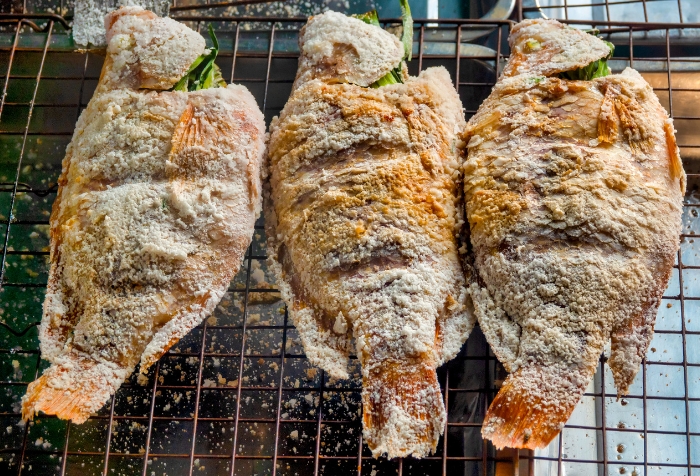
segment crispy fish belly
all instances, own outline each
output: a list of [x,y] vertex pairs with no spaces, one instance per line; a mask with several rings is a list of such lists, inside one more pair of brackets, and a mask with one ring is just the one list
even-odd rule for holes
[[364,437],[374,455],[423,457],[434,450],[445,423],[445,411],[435,368],[455,356],[473,326],[464,276],[459,260],[456,236],[461,226],[456,197],[458,160],[455,135],[463,120],[459,99],[444,68],[432,68],[404,83],[374,89],[316,79],[299,82],[279,118],[272,122],[269,150],[270,190],[266,192],[265,209],[269,253],[279,284],[309,359],[335,378],[348,378],[347,363],[353,337],[362,368]]
[[[619,394],[626,393],[648,348],[660,300],[669,280],[678,247],[685,179],[671,121],[647,82],[634,70],[589,81],[567,81],[553,76],[558,69],[572,66],[542,59],[555,57],[545,37],[558,22],[526,22],[529,33],[511,38],[517,69],[513,64],[465,129],[468,157],[464,165],[464,192],[477,273],[469,289],[480,325],[499,360],[510,373],[488,411],[482,433],[498,447],[539,448],[548,444],[564,425],[592,377],[605,344],[612,342],[609,363]],[[522,56],[522,43],[539,38],[530,70]],[[582,42],[599,39],[576,31],[585,37]],[[584,48],[586,54],[598,46]]]
[[[226,290],[250,242],[261,199],[259,171],[264,149],[264,119],[247,89],[237,86],[186,93],[140,89],[144,82],[165,89],[173,85],[204,49],[202,37],[175,21],[160,18],[139,8],[124,8],[107,17],[110,38],[108,55],[96,93],[82,114],[64,160],[58,195],[51,216],[51,267],[40,332],[42,356],[52,364],[37,381],[31,383],[23,400],[23,418],[29,419],[39,410],[80,424],[103,405],[140,361],[142,373],[190,330],[210,314]],[[154,43],[151,36],[159,38],[162,44]]]

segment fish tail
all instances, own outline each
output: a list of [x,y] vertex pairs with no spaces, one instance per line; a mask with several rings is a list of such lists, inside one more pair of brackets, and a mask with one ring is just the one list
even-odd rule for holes
[[584,391],[591,371],[573,370],[565,366],[545,366],[536,364],[520,368],[509,375],[489,408],[484,420],[482,431],[483,437],[490,440],[498,450],[504,447],[534,449],[546,447],[559,433],[570,416]]
[[90,415],[100,409],[114,392],[123,379],[114,369],[109,366],[85,359],[75,358],[71,354],[49,367],[40,378],[29,384],[26,394],[22,399],[22,419],[26,421],[32,419],[34,415],[40,412],[57,416],[62,419],[71,420],[75,423],[80,424],[87,420]]
[[374,363],[363,363],[363,435],[375,458],[385,453],[390,458],[409,456],[423,457],[434,451],[444,428],[446,416],[440,388],[434,366],[426,362],[385,361]]

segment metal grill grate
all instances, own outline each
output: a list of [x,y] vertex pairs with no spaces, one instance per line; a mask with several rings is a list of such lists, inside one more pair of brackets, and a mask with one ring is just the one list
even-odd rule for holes
[[[63,17],[44,15],[0,15],[0,216],[3,243],[0,300],[0,474],[285,475],[349,474],[356,475],[495,475],[689,474],[700,471],[700,262],[694,240],[700,229],[698,190],[700,145],[695,125],[700,118],[700,68],[698,24],[668,25],[595,24],[618,45],[612,68],[617,71],[630,64],[642,71],[675,119],[690,184],[684,216],[683,242],[676,269],[660,311],[654,343],[629,396],[618,402],[604,356],[594,382],[562,434],[548,449],[537,452],[498,452],[480,437],[480,426],[487,407],[505,375],[477,328],[456,359],[438,370],[449,418],[436,454],[423,460],[373,460],[361,436],[359,367],[350,381],[334,381],[309,364],[265,265],[265,238],[261,219],[243,265],[215,314],[175,346],[150,371],[147,379],[132,376],[100,412],[81,426],[42,416],[29,425],[20,425],[19,402],[27,386],[44,368],[38,349],[37,329],[48,268],[48,218],[63,155],[78,116],[94,91],[103,59],[98,53],[74,50]],[[287,100],[296,69],[298,20],[267,18],[237,19],[179,17],[201,31],[212,21],[223,48],[219,62],[225,77],[251,89],[269,122]],[[510,22],[444,21],[437,27],[417,20],[415,57],[410,66],[412,74],[431,65],[445,65],[455,79],[468,115],[473,114],[493,86],[502,66]]]
[[592,19],[598,21],[652,22],[691,23],[700,21],[696,0],[523,0],[521,10],[525,18],[544,16],[551,18],[569,20],[583,20]]

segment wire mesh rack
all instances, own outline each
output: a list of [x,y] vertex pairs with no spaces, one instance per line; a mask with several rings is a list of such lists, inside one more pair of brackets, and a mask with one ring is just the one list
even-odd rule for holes
[[700,21],[700,14],[696,0],[522,0],[519,7],[524,18],[545,16],[551,18],[567,20],[584,20],[638,22],[691,23]]
[[[484,414],[506,374],[477,328],[456,358],[438,371],[448,413],[445,433],[434,456],[424,459],[374,460],[362,440],[359,367],[350,380],[336,381],[309,364],[266,265],[263,217],[257,222],[253,242],[238,273],[214,314],[175,346],[144,376],[132,375],[105,407],[80,426],[43,415],[25,426],[20,420],[20,400],[28,384],[43,371],[37,333],[48,269],[48,221],[62,159],[76,120],[95,89],[103,60],[100,51],[76,50],[69,36],[70,23],[57,14],[0,14],[0,238],[2,245],[0,279],[0,474],[141,475],[479,475],[700,475],[700,259],[695,241],[700,233],[700,166],[700,139],[696,131],[700,114],[700,25],[691,23],[624,23],[590,18],[577,21],[600,29],[602,35],[616,44],[613,71],[633,66],[642,72],[674,119],[690,185],[684,209],[682,243],[672,279],[660,309],[653,343],[629,395],[618,401],[603,354],[597,375],[559,438],[542,451],[497,451],[479,435]],[[226,78],[250,88],[268,121],[284,107],[296,71],[298,30],[304,19],[179,16],[188,25],[203,32],[209,22],[215,26],[221,46],[219,63]],[[509,21],[441,20],[416,20],[412,74],[433,65],[445,65],[454,79],[469,117],[489,93],[507,57]],[[525,2],[516,11],[521,15],[546,14]],[[569,8],[575,0],[562,0],[560,7]]]

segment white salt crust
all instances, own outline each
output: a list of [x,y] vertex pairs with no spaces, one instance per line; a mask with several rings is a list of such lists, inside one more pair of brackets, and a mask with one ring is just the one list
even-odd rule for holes
[[178,22],[160,18],[137,7],[122,8],[105,19],[110,39],[108,54],[96,92],[79,119],[65,158],[51,218],[51,265],[40,335],[42,354],[52,365],[39,380],[31,384],[23,401],[23,414],[26,419],[39,410],[80,423],[101,407],[139,363],[144,373],[165,351],[210,314],[223,295],[241,262],[252,235],[254,222],[261,209],[260,165],[264,151],[264,119],[249,91],[238,85],[187,93],[139,89],[144,86],[169,89],[205,49],[202,37]]
[[[363,84],[371,83],[395,65],[399,54],[388,48],[373,48],[390,35],[377,27],[363,28],[363,34],[373,35],[368,41],[356,42],[358,21],[338,14],[328,13],[312,18],[301,36],[302,54],[294,92],[282,112],[271,124],[268,162],[270,183],[265,195],[265,211],[270,262],[309,359],[335,378],[345,378],[352,337],[362,366],[364,436],[374,455],[422,457],[434,450],[445,423],[445,411],[434,368],[456,355],[474,323],[458,253],[457,235],[464,221],[456,199],[459,161],[457,132],[465,125],[460,101],[445,68],[431,68],[404,83],[370,90],[347,81],[364,74]],[[337,74],[325,68],[325,51],[351,51],[358,59],[349,71]],[[321,36],[321,32],[340,32]],[[315,45],[309,54],[307,45]]]
[[[533,20],[517,26],[510,40],[517,51],[529,38],[548,39],[551,50],[566,50],[568,56],[554,56],[542,67],[539,58],[510,67],[464,130],[468,156],[463,166],[465,200],[478,277],[469,288],[479,323],[495,353],[509,372],[520,371],[513,382],[522,402],[538,402],[533,413],[547,412],[557,430],[567,419],[592,376],[603,348],[612,338],[612,351],[609,362],[619,394],[626,394],[651,341],[656,312],[670,276],[678,247],[685,179],[670,120],[648,83],[633,69],[591,81],[572,81],[538,77],[598,58],[605,45],[595,37],[567,29],[553,21]],[[491,438],[505,423],[500,417],[486,418],[483,435]]]
[[511,54],[504,70],[504,76],[513,76],[521,74],[548,76],[561,72],[568,71],[583,67],[610,54],[610,49],[604,42],[595,36],[573,27],[564,25],[554,20],[535,19],[522,21],[514,26],[509,37],[509,44],[511,48]]
[[393,35],[375,26],[367,24],[361,20],[335,12],[330,11],[310,18],[301,31],[299,41],[301,54],[294,89],[312,78],[323,80],[330,83],[338,82],[355,84],[361,86],[368,86],[384,76],[400,64],[404,55],[404,45]]

